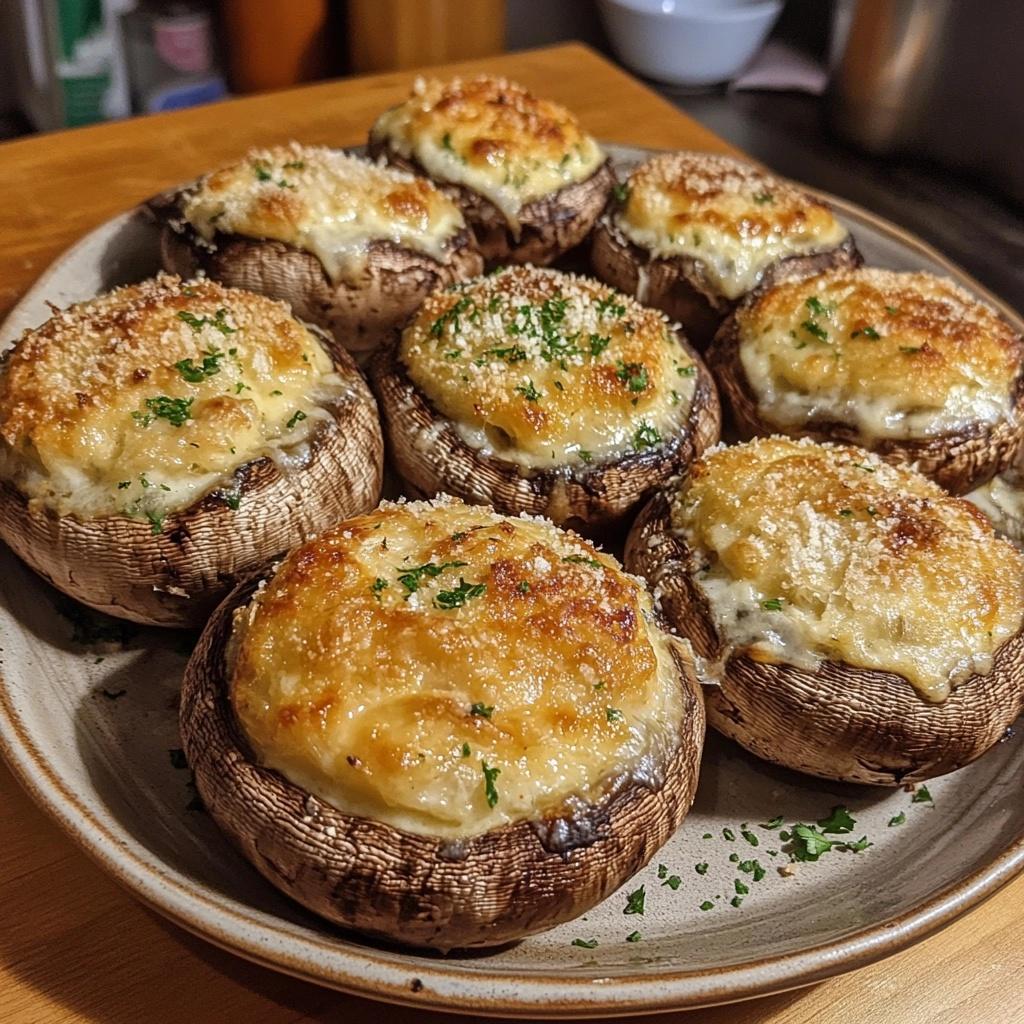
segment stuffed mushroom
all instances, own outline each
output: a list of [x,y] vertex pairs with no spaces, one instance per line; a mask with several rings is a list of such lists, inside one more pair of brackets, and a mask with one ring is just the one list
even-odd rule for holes
[[717,395],[708,372],[680,333],[659,314],[592,280],[549,269],[510,267],[501,272],[433,294],[393,344],[377,354],[369,370],[381,403],[393,463],[412,491],[427,497],[441,491],[509,513],[530,512],[592,532],[619,525],[651,489],[681,469],[719,437],[720,416]]
[[679,321],[699,350],[706,347],[719,325],[745,293],[776,281],[859,264],[860,258],[851,235],[826,204],[791,184],[751,164],[720,155],[681,152],[654,156],[632,172],[625,184],[616,189],[613,202],[595,230],[592,259],[597,276]]
[[548,264],[584,240],[600,215],[615,180],[605,154],[569,111],[556,103],[536,97],[518,84],[482,75],[448,82],[417,80],[408,99],[379,116],[370,133],[370,154],[380,154],[396,165],[424,174],[452,195],[460,205],[485,258],[492,263],[521,263]]
[[911,464],[955,494],[965,493],[1009,466],[1024,442],[1024,341],[996,312],[947,279],[928,274],[862,268],[783,283],[751,296],[724,326],[706,355],[742,436],[777,433],[853,443],[873,450],[888,461]]
[[1024,555],[996,535],[977,508],[907,468],[891,466],[864,450],[775,437],[715,450],[694,465],[685,480],[656,496],[641,514],[627,542],[626,566],[648,578],[669,622],[691,641],[718,682],[705,688],[709,723],[760,757],[798,771],[845,782],[887,785],[925,780],[961,768],[999,741],[1024,708]]
[[65,593],[97,609],[142,623],[197,627],[240,576],[340,518],[372,507],[379,498],[382,470],[382,440],[374,399],[350,357],[324,334],[296,320],[285,304],[211,282],[162,276],[59,311],[43,325],[24,334],[0,365],[0,537],[28,564]]
[[152,200],[150,207],[164,227],[162,239],[164,268],[187,277],[200,271],[215,280],[289,302],[297,315],[332,332],[339,343],[358,355],[373,349],[396,325],[402,323],[433,288],[479,273],[483,265],[458,206],[425,179],[338,151],[296,144],[254,150],[178,192]]
[[644,586],[587,543],[538,519],[508,519],[483,508],[447,501],[383,505],[375,512],[339,523],[235,590],[213,616],[187,668],[181,707],[182,742],[205,806],[226,834],[264,876],[289,896],[336,924],[406,945],[444,950],[505,943],[583,914],[637,872],[678,827],[693,800],[703,736],[703,706],[685,645],[662,628]]

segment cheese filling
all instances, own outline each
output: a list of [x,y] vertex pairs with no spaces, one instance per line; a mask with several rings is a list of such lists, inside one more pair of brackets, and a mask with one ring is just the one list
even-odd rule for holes
[[1024,618],[1024,556],[995,535],[984,517],[968,502],[954,498],[912,470],[889,466],[867,451],[774,437],[716,450],[695,464],[673,503],[672,524],[692,552],[690,572],[708,601],[716,627],[728,648],[758,660],[785,663],[812,671],[824,660],[902,675],[927,701],[942,702],[954,687],[974,675],[987,675],[999,647],[1019,632]]
[[1024,549],[1024,481],[1019,468],[1015,467],[1009,471],[996,476],[965,497],[986,514],[999,534],[1005,537],[1020,549]]
[[763,418],[777,428],[799,428],[816,421],[850,424],[866,439],[927,437],[960,431],[976,424],[996,424],[1012,415],[1014,383],[1021,370],[1022,342],[996,313],[947,280],[926,274],[864,269],[833,272],[803,281],[779,285],[736,313],[740,363]]
[[203,177],[185,199],[184,216],[206,242],[213,243],[217,233],[282,241],[315,255],[332,281],[356,282],[365,271],[368,250],[373,243],[386,242],[419,252],[442,264],[448,261],[453,240],[466,225],[456,204],[425,179],[331,149],[292,145],[251,151],[241,160]]
[[704,275],[717,293],[734,300],[755,288],[768,267],[784,258],[832,250],[843,242],[849,234],[827,206],[789,184],[750,165],[726,157],[703,153],[677,153],[657,156],[644,163],[629,177],[624,199],[613,218],[614,226],[630,241],[656,258],[688,257],[700,261]]
[[524,205],[591,177],[607,158],[594,139],[585,133],[574,116],[557,103],[537,98],[516,83],[481,76],[471,80],[456,79],[447,83],[418,79],[408,100],[382,114],[374,125],[370,136],[407,160],[416,161],[434,180],[464,186],[491,201],[514,228],[518,226],[518,215]]
[[385,504],[375,512],[345,522],[289,554],[249,604],[236,611],[228,658],[231,699],[242,728],[260,761],[341,811],[420,834],[458,840],[515,822],[567,816],[593,805],[627,779],[654,787],[678,744],[684,705],[669,637],[655,625],[650,597],[640,582],[622,571],[615,560],[543,520],[503,518],[486,509],[445,501]]
[[183,282],[165,275],[138,285],[124,287],[59,313],[18,341],[0,374],[0,478],[12,482],[24,495],[59,514],[85,518],[120,516],[147,519],[159,533],[166,515],[187,508],[204,495],[218,490],[230,504],[246,500],[233,476],[236,469],[265,455],[296,468],[308,462],[313,435],[348,390],[318,336],[292,317],[285,304],[206,281]]
[[514,267],[432,295],[403,333],[398,354],[410,378],[441,415],[454,423],[463,441],[479,451],[532,469],[589,465],[656,448],[671,440],[687,423],[695,392],[697,367],[662,314],[646,308],[596,281],[548,269]]

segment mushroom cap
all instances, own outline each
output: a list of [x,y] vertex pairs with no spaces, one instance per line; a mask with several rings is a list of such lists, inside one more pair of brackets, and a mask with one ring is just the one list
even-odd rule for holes
[[[242,727],[230,692],[229,643],[236,611],[247,605],[270,569],[238,586],[212,616],[187,667],[181,705],[181,728],[184,748],[205,806],[230,839],[266,878],[289,896],[338,925],[414,947],[448,949],[502,944],[573,918],[602,900],[645,864],[678,827],[694,799],[705,720],[698,687],[683,646],[668,637],[660,677],[665,685],[679,685],[679,727],[669,726],[669,742],[653,770],[609,779],[592,802],[570,801],[549,817],[529,817],[463,837],[445,838],[397,827],[373,817],[347,813],[261,763]],[[355,528],[354,524],[341,524],[331,534]]]
[[[459,205],[474,237],[476,245],[488,266],[516,263],[545,266],[550,264],[586,239],[603,211],[616,178],[609,162],[605,162],[589,177],[582,181],[567,185],[548,195],[524,204],[517,214],[517,225],[513,228],[503,213],[488,199],[465,186],[436,181],[437,185]],[[383,143],[370,141],[369,154],[383,156],[392,166],[428,177],[426,170],[416,163],[390,151]]]
[[672,524],[670,491],[660,491],[641,511],[627,539],[624,560],[627,568],[647,579],[669,624],[692,643],[695,653],[714,667],[718,682],[704,687],[709,724],[762,759],[804,773],[836,781],[884,786],[925,780],[954,771],[981,756],[1003,737],[1024,708],[1024,631],[1019,631],[996,650],[989,675],[974,674],[954,688],[942,704],[923,699],[903,676],[826,659],[814,670],[730,649],[714,623],[708,599],[691,575],[692,552]]
[[[225,481],[184,507],[166,512],[159,525],[121,514],[79,514],[30,497],[12,480],[0,481],[0,536],[24,561],[64,593],[103,612],[142,623],[169,626],[199,626],[241,575],[342,517],[363,511],[379,501],[383,467],[383,440],[374,397],[351,357],[329,337],[309,327],[320,341],[338,378],[336,391],[321,403],[328,416],[314,422],[301,450],[283,450],[280,459],[265,454],[238,465]],[[175,299],[177,282],[160,279],[122,290],[128,298],[120,300],[115,292],[96,301],[116,306],[98,314],[107,327],[121,314],[129,329],[144,332],[149,314]],[[187,304],[206,310],[231,299],[219,286],[193,282]],[[23,390],[21,406],[31,411],[37,399]],[[88,304],[61,317],[90,317]],[[237,301],[273,305],[255,295],[241,295]],[[149,346],[147,353],[164,343],[159,336]],[[58,330],[75,331],[74,321]]]
[[[712,378],[688,344],[664,319],[588,279],[544,269],[515,267],[431,298],[399,339],[376,355],[369,370],[381,403],[394,465],[413,492],[427,497],[441,491],[512,514],[527,512],[593,532],[616,526],[654,486],[676,473],[719,439],[720,411]],[[647,424],[654,426],[653,440],[630,441]],[[692,389],[688,408],[679,405],[683,382]],[[418,370],[406,363],[410,351],[416,354]],[[531,328],[518,322],[529,308]],[[463,303],[472,303],[472,311],[458,312]],[[616,301],[613,314],[603,307]]]
[[[775,282],[748,297],[722,325],[705,356],[732,414],[732,424],[742,439],[777,433],[856,445],[870,450],[889,463],[910,465],[952,493],[965,494],[1012,466],[1024,443],[1024,342],[993,312],[988,313],[1002,328],[1001,344],[1017,368],[1009,387],[1009,411],[995,421],[977,420],[947,431],[908,437],[870,437],[854,423],[832,420],[825,414],[815,414],[802,425],[778,422],[762,409],[740,358],[741,320],[745,313],[772,299]],[[808,287],[813,281],[864,282],[869,289],[899,289],[907,297],[917,279],[926,278],[948,288],[949,295],[938,300],[942,308],[952,301],[987,310],[961,290],[931,275],[899,274],[864,267],[849,273],[841,271],[802,281]],[[948,326],[936,325],[928,306],[904,310],[914,341],[930,332],[935,340],[930,355],[938,362],[944,358],[940,348],[956,349],[961,343]],[[889,350],[878,353],[879,369],[894,359],[908,361],[906,373],[914,373],[917,368],[909,355],[895,355]],[[863,370],[856,374],[855,387],[870,386],[879,374]],[[958,374],[972,372],[955,367],[949,370],[950,401],[954,400]],[[870,340],[862,343],[871,355],[880,345]],[[923,383],[924,388],[943,388],[942,380],[930,381]],[[965,321],[960,329],[971,333],[976,329]]]
[[[699,352],[706,349],[720,326],[739,302],[722,295],[708,277],[702,260],[689,256],[657,257],[633,243],[618,230],[609,216],[604,216],[594,229],[591,261],[597,276],[619,290],[666,313],[671,319],[680,323]],[[781,258],[765,270],[756,290],[760,291],[782,281],[800,279],[816,275],[832,269],[859,267],[863,260],[851,235],[847,236],[839,245],[824,251]]]

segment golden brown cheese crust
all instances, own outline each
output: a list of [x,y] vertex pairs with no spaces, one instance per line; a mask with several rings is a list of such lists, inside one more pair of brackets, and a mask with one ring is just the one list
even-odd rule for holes
[[868,268],[830,272],[815,278],[776,285],[736,312],[739,358],[763,419],[780,428],[802,427],[815,420],[853,425],[867,439],[924,437],[959,431],[976,424],[994,424],[1010,418],[1024,349],[1020,338],[995,312],[949,280],[925,273],[904,273]]
[[230,473],[248,461],[278,449],[299,450],[327,411],[322,407],[344,389],[318,336],[292,317],[286,304],[204,280],[186,283],[166,274],[138,285],[127,286],[59,312],[39,328],[26,332],[8,355],[0,373],[0,476],[61,514],[148,516],[157,523],[164,513],[185,508],[216,485],[230,486]]
[[750,164],[722,156],[703,153],[671,153],[650,158],[629,176],[622,204],[614,216],[614,224],[630,241],[659,258],[685,256],[701,261],[706,276],[722,295],[733,300],[754,288],[769,265],[787,257],[829,250],[840,244],[849,234],[827,206],[790,184]]
[[640,583],[584,541],[541,520],[504,518],[482,508],[450,501],[391,505],[344,523],[291,553],[249,605],[236,612],[230,691],[239,720],[261,761],[342,810],[418,833],[448,837],[470,836],[513,821],[557,815],[578,802],[596,803],[617,780],[655,775],[677,742],[683,702],[667,636],[654,624],[651,601]]
[[288,146],[251,150],[241,159],[205,176],[183,197],[183,216],[207,243],[213,242],[217,233],[283,241],[316,255],[331,279],[357,280],[365,267],[367,249],[375,243],[389,243],[417,251],[441,263],[449,258],[452,242],[465,226],[459,207],[428,180],[342,152],[292,143]]
[[549,269],[515,267],[433,294],[403,333],[398,353],[410,377],[439,413],[456,424],[468,445],[533,468],[598,462],[660,445],[686,421],[694,392],[697,368],[662,315],[595,281]]
[[1020,630],[1024,613],[1024,556],[994,534],[985,517],[970,503],[948,496],[941,488],[907,468],[889,466],[864,450],[772,437],[717,450],[695,463],[673,506],[672,522],[693,553],[693,570],[724,641],[758,658],[812,668],[824,659],[902,675],[928,700],[941,700],[970,674],[987,674],[995,651]]
[[606,159],[598,144],[583,131],[576,118],[559,104],[536,97],[516,83],[485,76],[466,80],[457,78],[447,82],[417,80],[408,100],[380,116],[371,131],[371,141],[385,143],[390,150],[421,165],[433,179],[462,185],[490,199],[512,222],[523,205],[590,177]]

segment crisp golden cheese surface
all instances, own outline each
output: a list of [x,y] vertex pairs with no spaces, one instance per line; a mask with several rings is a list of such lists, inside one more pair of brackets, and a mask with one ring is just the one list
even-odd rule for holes
[[995,424],[1011,416],[1016,378],[1020,373],[1024,346],[1005,320],[949,280],[924,273],[904,273],[866,268],[833,272],[773,288],[736,314],[741,365],[763,418],[778,428],[799,428],[815,420],[853,425],[866,439],[925,437],[954,432],[973,424]]
[[41,327],[24,333],[0,369],[0,477],[13,482],[25,495],[59,512],[86,518],[115,515],[148,518],[158,533],[164,515],[187,507],[210,491],[221,489],[229,501],[239,499],[232,475],[236,468],[265,454],[298,465],[308,456],[308,443],[318,424],[331,415],[324,405],[338,400],[346,388],[317,336],[292,317],[287,305],[208,281],[184,282],[165,275],[138,285],[127,286],[57,313]]
[[484,453],[533,468],[599,463],[663,444],[687,421],[695,389],[697,368],[662,314],[642,306],[597,281],[548,269],[514,267],[431,295],[402,335],[399,354],[410,378],[440,414],[455,424],[466,443]]
[[683,697],[668,638],[653,621],[652,603],[641,583],[587,543],[540,520],[504,518],[486,509],[443,501],[391,505],[343,523],[292,552],[250,604],[237,610],[229,656],[231,697],[239,720],[261,762],[343,811],[416,833],[453,839],[481,833],[515,821],[561,816],[600,800],[616,784],[632,778],[654,784],[678,743]]
[[613,219],[617,229],[636,245],[659,258],[686,256],[700,261],[708,281],[726,298],[735,299],[756,287],[766,269],[780,259],[830,250],[842,243],[849,234],[827,206],[797,188],[749,164],[721,156],[703,153],[672,153],[651,158],[631,174],[626,187],[625,197]]
[[203,177],[188,194],[183,210],[185,218],[207,242],[212,242],[218,232],[258,239],[272,239],[291,244],[316,256],[332,280],[356,281],[364,270],[368,248],[374,243],[387,242],[416,251],[442,263],[448,260],[453,240],[465,226],[457,205],[427,180],[338,151],[295,144],[249,151],[244,158]]
[[521,86],[505,80],[484,77],[446,82],[417,80],[408,100],[378,117],[370,137],[407,159],[416,161],[434,180],[459,184],[489,199],[515,227],[521,206],[591,177],[605,160],[605,154],[569,111],[553,102],[537,98]]
[[785,662],[812,669],[824,659],[903,675],[925,699],[938,702],[969,675],[989,673],[996,650],[1020,630],[1024,616],[1024,556],[995,534],[979,510],[908,469],[890,466],[863,450],[774,437],[716,450],[696,463],[673,504],[673,525],[693,552],[693,577],[706,596],[723,640],[761,660]]

